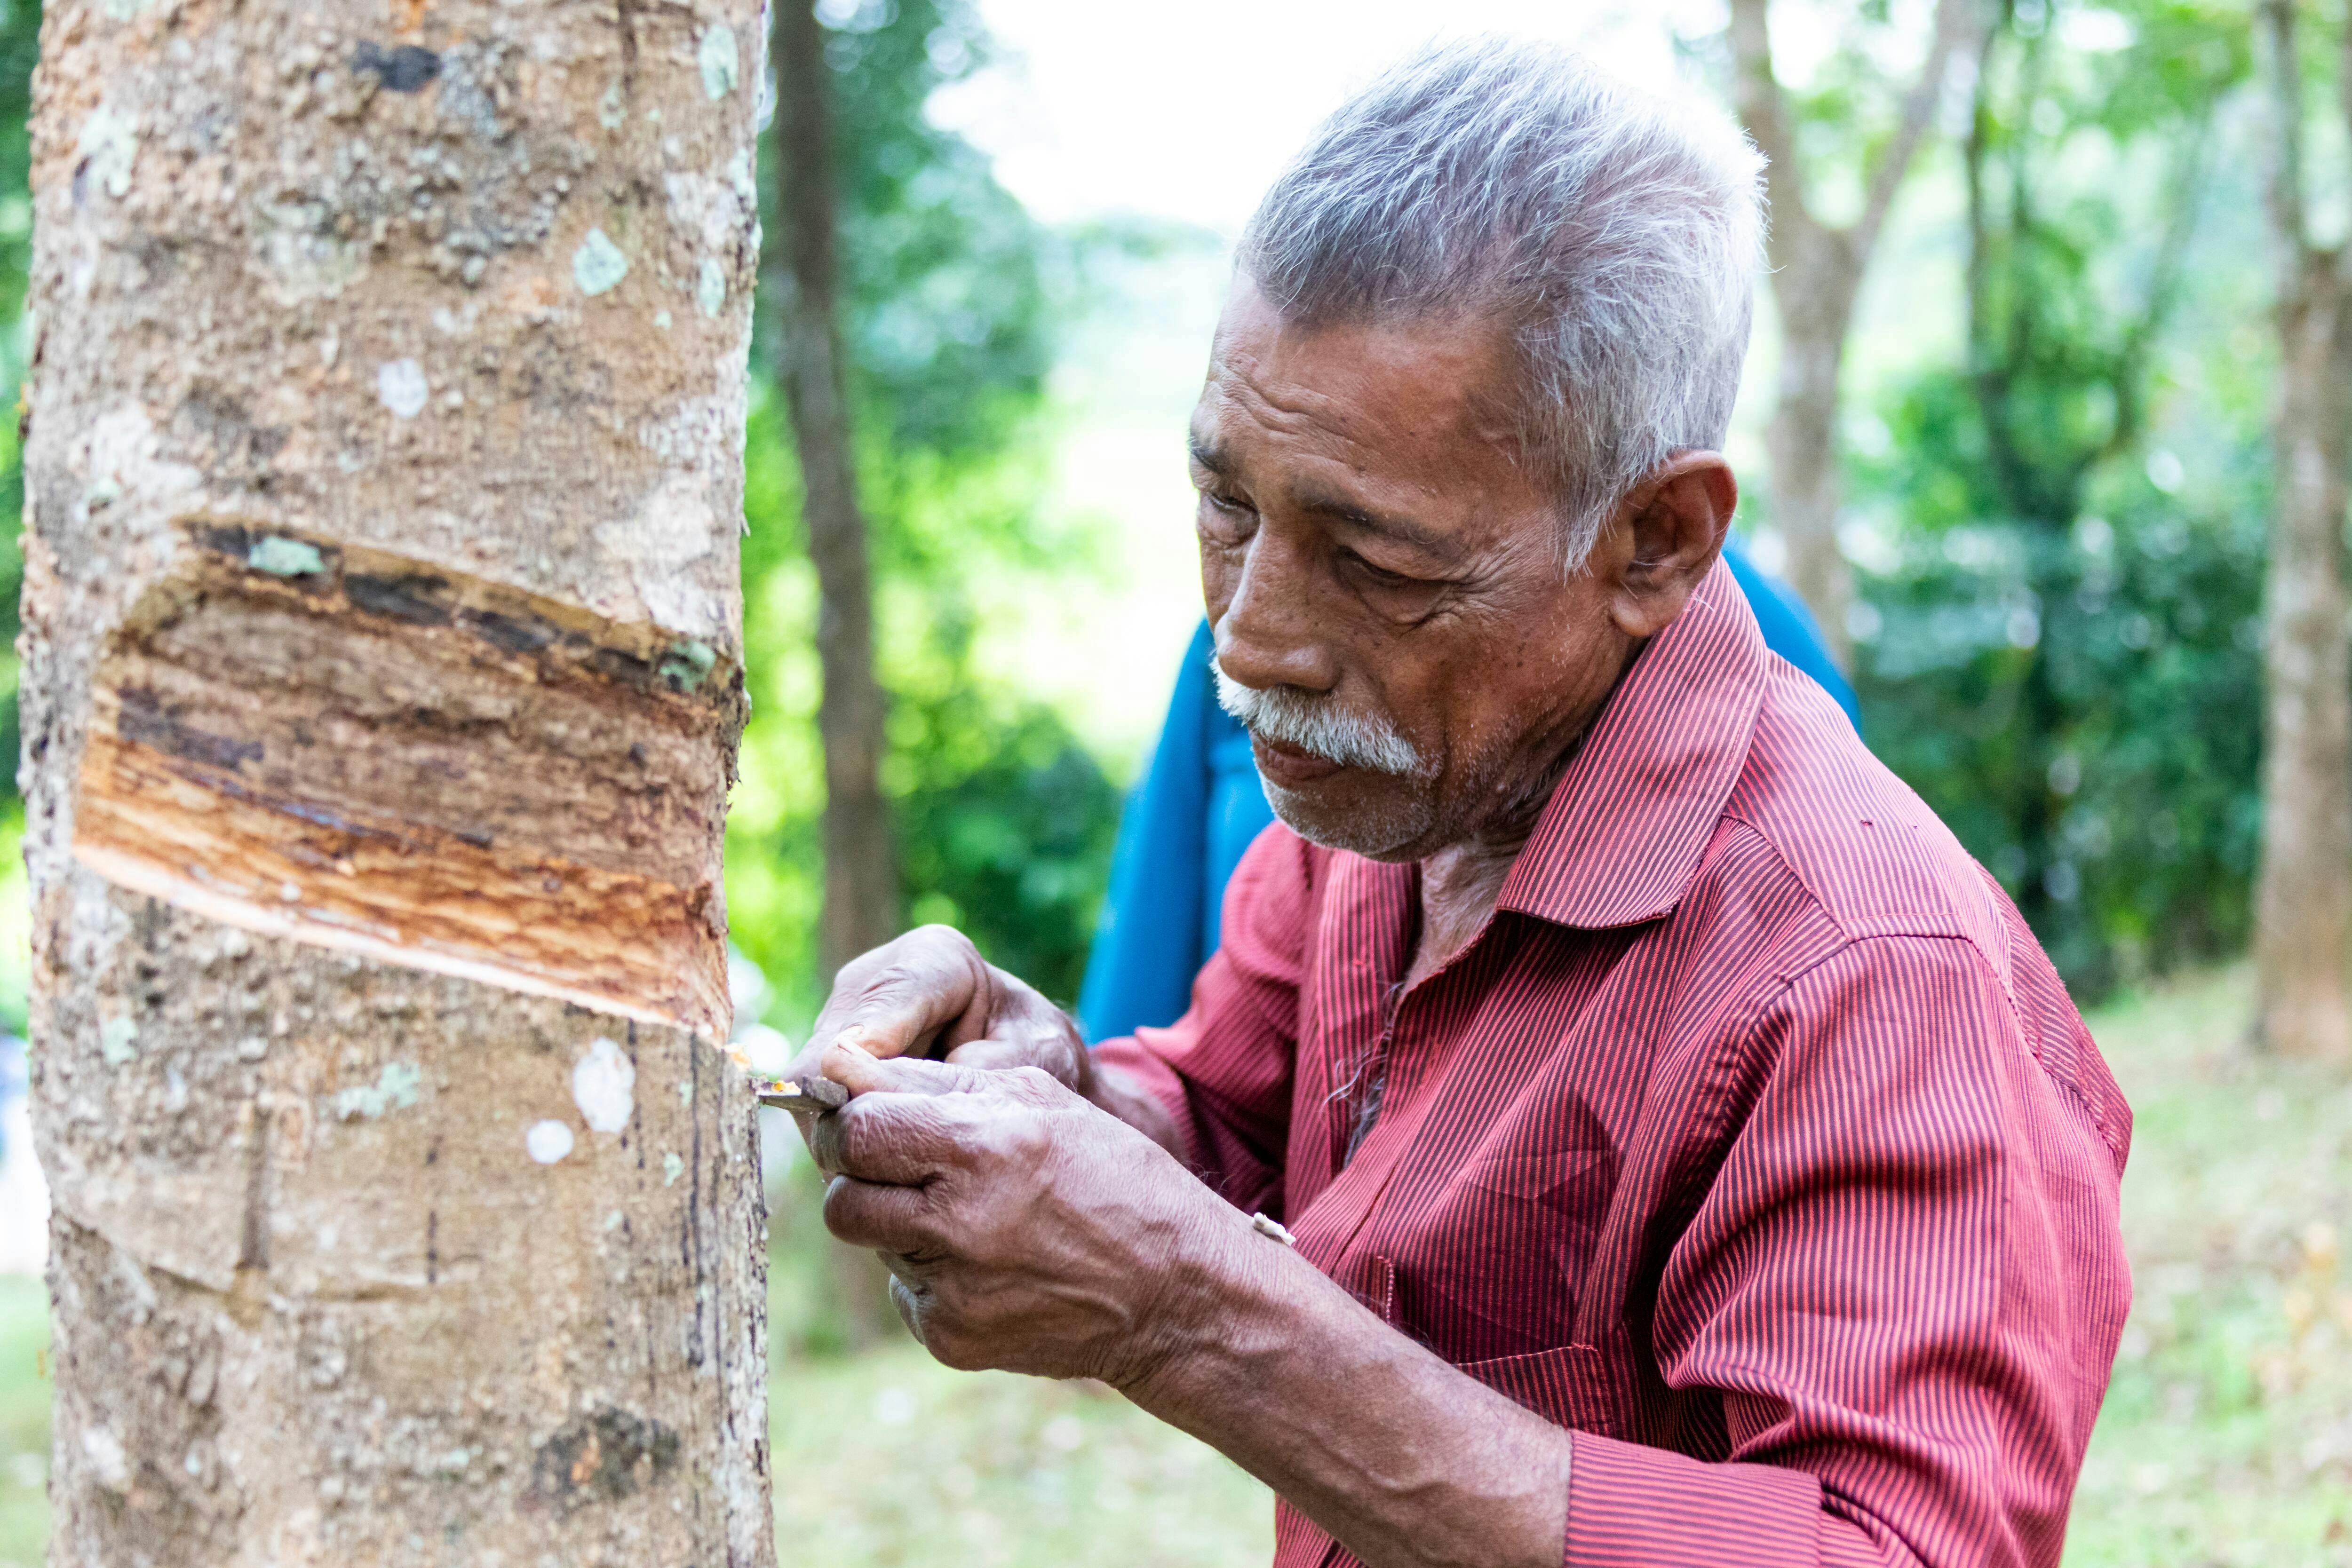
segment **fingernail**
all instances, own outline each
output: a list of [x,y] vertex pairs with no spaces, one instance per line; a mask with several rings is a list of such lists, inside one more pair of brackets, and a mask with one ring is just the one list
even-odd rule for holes
[[859,1042],[861,1036],[853,1037],[847,1034],[838,1038],[835,1043],[839,1047],[872,1060],[872,1053]]

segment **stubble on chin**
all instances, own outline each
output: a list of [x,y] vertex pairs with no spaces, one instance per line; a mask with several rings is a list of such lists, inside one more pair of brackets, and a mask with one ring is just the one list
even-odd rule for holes
[[1352,852],[1378,862],[1408,858],[1402,852],[1425,837],[1435,818],[1434,803],[1426,793],[1402,789],[1387,800],[1348,806],[1316,800],[1316,791],[1291,789],[1261,777],[1261,784],[1276,817],[1299,836],[1323,848]]
[[[1496,814],[1517,816],[1523,808],[1507,803],[1497,806],[1499,783],[1507,772],[1512,748],[1498,745],[1476,759],[1468,775],[1446,789],[1438,778],[1388,777],[1375,799],[1345,802],[1318,799],[1316,789],[1293,790],[1259,775],[1265,796],[1279,820],[1303,838],[1324,848],[1349,852],[1374,861],[1395,863],[1418,860],[1473,835]],[[1549,769],[1542,778],[1511,793],[1512,799],[1532,792],[1547,799],[1559,773]]]

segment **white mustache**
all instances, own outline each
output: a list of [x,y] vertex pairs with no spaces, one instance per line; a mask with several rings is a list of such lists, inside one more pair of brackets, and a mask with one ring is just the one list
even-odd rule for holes
[[1349,712],[1329,697],[1312,695],[1294,686],[1251,688],[1229,678],[1211,656],[1219,706],[1254,735],[1306,751],[1335,763],[1402,777],[1423,772],[1421,755],[1383,716]]

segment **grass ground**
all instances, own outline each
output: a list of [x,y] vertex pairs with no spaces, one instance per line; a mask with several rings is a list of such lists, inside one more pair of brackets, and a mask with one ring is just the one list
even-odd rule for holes
[[[2193,978],[2099,1013],[2091,1022],[2138,1113],[2125,1209],[2138,1297],[2074,1511],[2067,1568],[2352,1568],[2352,1273],[2341,1256],[2352,1227],[2352,1085],[2343,1077],[2243,1054],[2247,982],[2237,971]],[[856,1356],[780,1356],[772,1418],[782,1562],[870,1568],[958,1562],[986,1568],[1234,1568],[1265,1563],[1271,1536],[1269,1496],[1222,1458],[1102,1393],[1007,1376],[953,1375],[902,1343]],[[0,1568],[37,1563],[43,1535],[47,1386],[39,1369],[47,1334],[37,1281],[0,1279]],[[778,1333],[806,1338],[810,1275],[789,1257],[810,1239],[804,1214],[779,1214]]]

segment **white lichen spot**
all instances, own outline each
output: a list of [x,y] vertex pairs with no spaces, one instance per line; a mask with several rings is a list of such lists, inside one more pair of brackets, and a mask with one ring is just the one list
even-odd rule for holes
[[77,141],[77,154],[87,180],[118,200],[128,193],[137,151],[138,132],[134,122],[102,103],[85,119]]
[[685,1162],[679,1155],[673,1152],[665,1154],[663,1161],[663,1178],[665,1187],[674,1185],[685,1171]]
[[194,466],[161,458],[161,439],[142,405],[134,400],[99,416],[89,427],[87,473],[110,476],[118,483],[121,497],[156,505],[170,505],[172,497],[201,488],[204,476]]
[[100,1030],[100,1043],[102,1058],[109,1066],[121,1066],[136,1059],[138,1030],[134,1020],[126,1015],[104,1020]]
[[717,317],[724,306],[727,295],[727,279],[724,270],[714,258],[705,257],[700,263],[697,292],[698,304],[706,317]]
[[598,1036],[572,1071],[572,1096],[591,1131],[618,1134],[625,1128],[634,1112],[635,1066],[612,1040]]
[[104,0],[102,10],[110,19],[118,22],[129,22],[151,7],[153,0]]
[[623,1210],[615,1209],[609,1213],[604,1223],[604,1228],[607,1233],[618,1229],[626,1222]]
[[681,1078],[677,1083],[676,1088],[682,1106],[691,1106],[695,1092],[695,1083],[691,1078]]
[[707,97],[714,101],[730,94],[738,84],[740,74],[739,43],[735,32],[727,23],[719,22],[712,25],[702,36],[697,52],[698,63]]
[[600,99],[598,115],[600,124],[609,131],[619,130],[626,122],[627,111],[622,79],[615,78],[609,85]]
[[532,1160],[544,1166],[562,1161],[573,1149],[574,1136],[569,1125],[560,1121],[549,1119],[533,1124],[526,1134],[526,1150]]
[[325,562],[320,549],[307,542],[280,536],[264,536],[249,545],[247,563],[251,569],[273,575],[290,578],[322,573],[325,570]]
[[425,408],[429,397],[429,384],[421,365],[412,358],[382,362],[376,374],[379,401],[398,418],[412,419]]
[[337,1094],[334,1104],[338,1115],[346,1121],[353,1117],[373,1118],[383,1116],[387,1111],[413,1106],[417,1103],[422,1073],[415,1064],[394,1061],[383,1066],[375,1083],[344,1089]]
[[601,227],[592,229],[573,253],[572,268],[575,282],[583,293],[592,297],[604,294],[618,285],[627,274],[629,267],[626,257]]
[[671,312],[665,308],[656,311],[654,318],[654,323],[657,329],[667,331],[671,329],[673,323]]
[[121,1493],[128,1490],[131,1474],[127,1455],[121,1441],[108,1426],[98,1425],[84,1428],[80,1440],[82,1450],[101,1487],[111,1492]]

